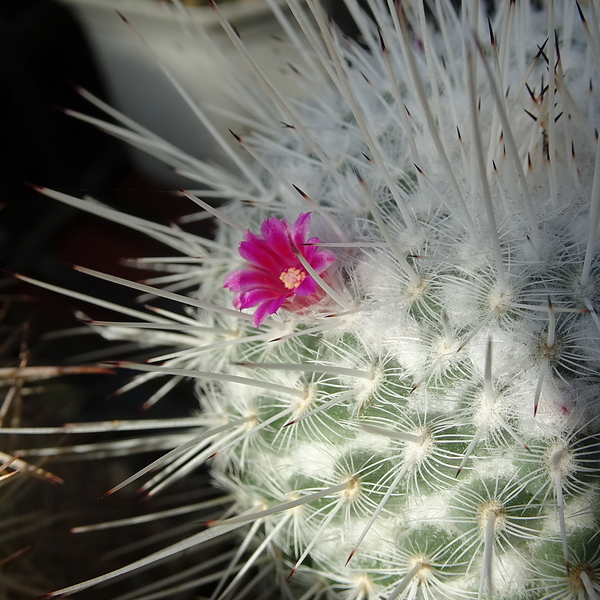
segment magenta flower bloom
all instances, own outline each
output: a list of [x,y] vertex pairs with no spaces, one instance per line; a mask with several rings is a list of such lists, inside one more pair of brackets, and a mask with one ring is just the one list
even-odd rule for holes
[[292,228],[285,219],[268,218],[261,225],[261,235],[257,235],[248,230],[239,246],[239,253],[249,264],[243,268],[232,272],[227,277],[223,286],[236,293],[233,303],[238,310],[258,306],[251,321],[255,327],[260,326],[270,315],[275,313],[283,306],[291,310],[303,308],[320,300],[322,296],[321,290],[303,266],[298,258],[297,253],[302,255],[318,275],[322,273],[335,261],[335,256],[329,251],[320,249],[316,246],[308,246],[303,244],[320,242],[319,238],[315,237],[308,239],[311,213],[300,214]]

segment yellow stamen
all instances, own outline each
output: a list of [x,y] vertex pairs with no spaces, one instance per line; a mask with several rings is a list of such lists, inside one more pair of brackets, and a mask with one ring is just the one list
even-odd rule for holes
[[294,267],[290,267],[281,273],[280,278],[284,285],[288,289],[295,289],[303,282],[307,275],[306,272]]

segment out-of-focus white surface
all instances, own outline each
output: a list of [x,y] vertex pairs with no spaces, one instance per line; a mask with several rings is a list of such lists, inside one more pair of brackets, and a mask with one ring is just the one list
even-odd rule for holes
[[[171,72],[197,102],[204,107],[213,122],[228,140],[232,139],[227,128],[243,133],[243,127],[232,120],[210,111],[209,104],[237,112],[242,111],[244,98],[234,99],[222,89],[227,85],[224,63],[232,62],[248,75],[248,70],[222,29],[211,7],[178,7],[166,2],[146,0],[58,0],[71,9],[86,32],[112,104],[120,111],[187,152],[201,159],[228,164],[221,150],[197,119],[162,71],[153,55]],[[281,55],[291,51],[290,45],[274,38],[284,34],[264,0],[242,0],[220,3],[221,12],[238,30],[244,42],[263,69],[287,91],[297,93],[293,75],[281,71],[285,60]],[[157,182],[165,184],[174,180],[174,174],[157,160],[132,148],[132,158],[137,168]],[[225,54],[222,58],[209,38],[215,41]],[[135,32],[124,22],[119,13],[128,19]]]

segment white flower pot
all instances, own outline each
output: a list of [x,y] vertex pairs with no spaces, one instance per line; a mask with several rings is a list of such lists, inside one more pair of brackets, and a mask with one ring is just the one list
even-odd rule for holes
[[[233,99],[223,89],[224,69],[214,45],[199,30],[204,30],[225,52],[225,61],[238,65],[247,74],[243,61],[226,36],[210,6],[192,7],[182,10],[171,4],[150,0],[59,0],[71,8],[87,34],[112,105],[129,117],[197,158],[227,165],[228,160],[161,69],[157,59],[168,69],[197,103],[205,108],[213,123],[229,141],[228,126],[239,132],[241,128],[235,121],[210,110],[209,105],[238,112],[243,111],[243,98]],[[294,87],[294,76],[281,74],[282,54],[291,50],[272,36],[281,35],[281,29],[264,0],[243,0],[220,3],[221,11],[240,33],[244,42],[263,69],[288,90]],[[166,184],[174,180],[174,174],[160,162],[132,148],[132,158],[136,167],[156,182]],[[118,14],[125,16],[131,28]]]

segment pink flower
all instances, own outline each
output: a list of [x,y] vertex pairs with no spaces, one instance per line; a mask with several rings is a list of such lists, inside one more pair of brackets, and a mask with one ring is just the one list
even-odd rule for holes
[[261,225],[261,235],[257,235],[248,230],[239,246],[240,255],[248,262],[247,266],[231,273],[227,277],[223,286],[236,293],[233,303],[238,310],[258,306],[252,318],[253,326],[258,327],[272,314],[276,313],[282,306],[292,310],[302,308],[320,300],[322,296],[320,289],[298,259],[297,254],[301,254],[318,275],[323,273],[336,258],[330,251],[320,249],[316,246],[308,246],[303,244],[320,242],[319,238],[315,237],[308,239],[311,213],[300,214],[292,228],[285,219],[268,218]]

